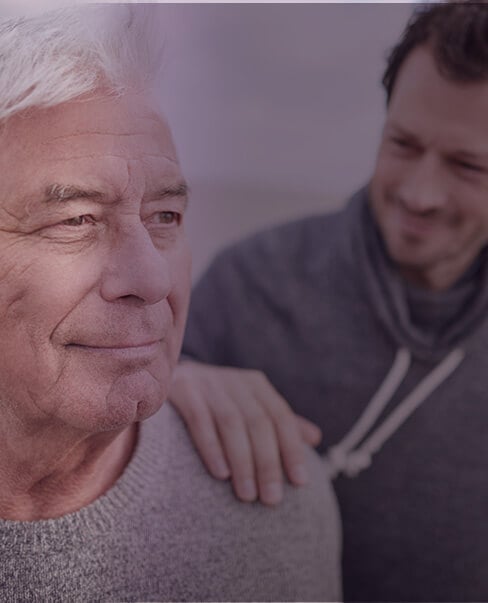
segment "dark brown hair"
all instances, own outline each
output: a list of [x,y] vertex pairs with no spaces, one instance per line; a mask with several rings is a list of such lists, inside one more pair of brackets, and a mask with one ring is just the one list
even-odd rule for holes
[[382,81],[389,103],[399,71],[412,50],[419,46],[427,45],[432,52],[440,72],[445,77],[455,81],[473,82],[488,79],[488,3],[464,1],[466,2],[448,2],[440,4],[430,4],[417,8],[408,23],[399,42],[391,51],[387,60],[387,66]]

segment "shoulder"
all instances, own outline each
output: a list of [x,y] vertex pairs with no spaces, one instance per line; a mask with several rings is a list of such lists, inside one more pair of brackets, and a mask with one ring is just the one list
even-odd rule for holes
[[218,253],[198,283],[195,292],[197,296],[210,287],[214,289],[225,289],[227,295],[234,294],[240,297],[243,290],[279,292],[283,289],[287,291],[296,285],[301,286],[308,281],[328,262],[337,255],[337,244],[343,236],[347,221],[344,210],[335,213],[313,215],[263,230],[228,247]]
[[[236,590],[247,600],[265,599],[282,600],[332,600],[340,598],[340,553],[341,541],[338,508],[323,462],[314,451],[308,457],[311,477],[309,485],[301,488],[287,486],[283,503],[275,508],[267,508],[259,503],[250,504],[239,502],[234,496],[230,483],[215,480],[208,474],[195,450],[182,421],[169,404],[161,412],[159,420],[165,423],[163,433],[168,439],[166,449],[171,470],[167,474],[166,489],[171,489],[171,506],[178,514],[177,522],[198,526],[198,541],[205,543],[206,550],[219,551],[219,563],[226,567],[229,577],[234,575],[235,584],[226,583],[229,591],[223,594],[232,597]],[[181,529],[180,539],[187,538]],[[190,538],[197,538],[194,532]]]
[[285,223],[262,230],[230,247],[223,251],[220,255],[236,262],[246,263],[253,260],[271,262],[280,262],[285,258],[293,258],[295,262],[303,262],[324,251],[333,240],[337,231],[341,229],[341,225],[344,221],[344,210],[336,212],[310,215],[295,221]]

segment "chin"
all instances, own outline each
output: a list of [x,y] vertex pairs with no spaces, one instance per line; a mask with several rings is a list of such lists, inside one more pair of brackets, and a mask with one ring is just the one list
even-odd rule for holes
[[168,393],[168,388],[165,383],[157,379],[149,371],[140,371],[119,377],[112,385],[106,399],[106,409],[109,416],[117,417],[124,423],[129,424],[147,419],[159,410],[165,400]]
[[159,411],[162,406],[165,402],[166,396],[151,401],[147,399],[148,398],[140,400],[137,404],[135,421],[138,422],[143,421],[147,419]]
[[389,254],[392,260],[400,269],[415,270],[423,270],[428,268],[431,264],[428,256],[423,255],[410,252],[410,253],[397,252],[393,251],[394,252]]
[[399,253],[391,253],[391,258],[400,273],[405,279],[411,283],[432,288],[429,284],[430,280],[429,276],[439,263],[439,255],[431,252],[429,253]]
[[93,434],[124,429],[137,422],[143,421],[153,415],[160,409],[168,394],[170,379],[156,379],[148,370],[140,370],[121,375],[114,379],[107,381],[100,379],[94,379],[73,391],[73,381],[69,387],[62,388],[62,392],[58,390],[56,397],[65,401],[56,413],[59,420],[66,426],[82,432]]

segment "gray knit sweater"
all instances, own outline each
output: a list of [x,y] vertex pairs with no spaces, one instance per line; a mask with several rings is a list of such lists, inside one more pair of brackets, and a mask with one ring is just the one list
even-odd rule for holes
[[54,520],[31,522],[0,521],[0,601],[181,601],[336,600],[340,599],[339,572],[340,539],[336,502],[326,481],[322,461],[311,453],[309,461],[316,478],[311,480],[311,486],[288,492],[284,504],[273,510],[259,505],[236,502],[229,484],[216,481],[206,473],[180,420],[167,403],[159,413],[141,425],[138,445],[131,461],[121,477],[106,495],[79,511]]

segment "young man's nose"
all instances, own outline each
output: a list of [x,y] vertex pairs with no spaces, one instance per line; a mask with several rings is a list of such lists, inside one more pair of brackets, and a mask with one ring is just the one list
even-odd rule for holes
[[425,214],[434,212],[440,209],[445,205],[448,194],[446,179],[446,175],[440,162],[436,156],[426,154],[415,162],[407,172],[398,191],[399,200],[400,200],[405,209],[413,213]]

